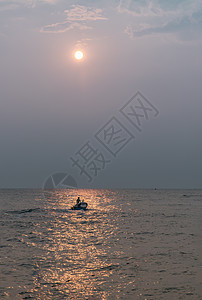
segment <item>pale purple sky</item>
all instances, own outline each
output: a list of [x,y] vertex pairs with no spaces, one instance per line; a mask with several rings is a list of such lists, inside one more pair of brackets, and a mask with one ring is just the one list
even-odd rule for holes
[[[193,0],[119,1],[73,1],[51,0],[0,0],[0,150],[0,188],[33,187],[41,188],[49,175],[61,172],[72,175],[80,187],[161,188],[202,188],[202,9],[202,2]],[[159,113],[155,117],[151,110],[147,120],[141,117],[141,132],[118,111],[139,91]],[[115,157],[94,136],[114,116],[134,138],[125,145],[120,139],[117,145],[110,145],[110,141],[104,140],[114,149],[122,148]],[[97,154],[84,165],[84,160],[79,163],[84,167],[83,172],[78,167],[72,166],[71,157],[81,159],[78,153],[89,140]],[[80,48],[84,53],[84,60],[79,62],[74,59],[73,52]],[[105,165],[95,157],[100,153],[110,162]],[[93,171],[93,161],[98,163],[101,170]],[[84,170],[92,175],[92,181],[84,174]],[[119,130],[113,123],[111,129]]]

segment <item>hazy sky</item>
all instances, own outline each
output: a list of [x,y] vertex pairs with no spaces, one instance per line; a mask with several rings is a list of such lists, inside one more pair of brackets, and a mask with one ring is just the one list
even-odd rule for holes
[[[163,188],[202,188],[202,2],[195,0],[87,1],[39,0],[0,0],[0,175],[0,188],[33,187],[41,188],[52,173],[56,186],[62,177],[67,179],[63,184],[71,185],[71,180],[59,173],[71,175],[77,183],[78,187]],[[84,54],[83,61],[76,61],[73,55],[75,50],[82,50]]]

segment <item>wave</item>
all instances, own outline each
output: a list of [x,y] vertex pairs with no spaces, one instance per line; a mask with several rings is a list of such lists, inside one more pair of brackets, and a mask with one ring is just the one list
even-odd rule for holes
[[13,214],[18,214],[29,213],[39,211],[42,209],[38,208],[32,208],[30,209],[26,209],[18,210],[6,211],[6,213]]

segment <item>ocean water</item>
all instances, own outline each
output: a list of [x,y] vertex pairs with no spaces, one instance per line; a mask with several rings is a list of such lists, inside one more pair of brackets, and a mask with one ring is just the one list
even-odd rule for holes
[[[202,220],[202,191],[198,190],[86,190],[78,189],[44,191],[38,190],[22,190],[0,190],[0,299],[75,299],[108,300],[123,299],[127,300],[144,299],[202,299],[202,248],[201,244]],[[89,206],[87,211],[74,211],[70,209],[78,197],[87,201]]]

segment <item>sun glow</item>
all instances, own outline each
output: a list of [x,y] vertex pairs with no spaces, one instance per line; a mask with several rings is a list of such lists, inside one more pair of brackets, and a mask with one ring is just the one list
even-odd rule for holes
[[82,60],[84,55],[82,51],[79,50],[75,52],[74,55],[75,59],[78,60]]

